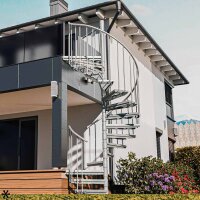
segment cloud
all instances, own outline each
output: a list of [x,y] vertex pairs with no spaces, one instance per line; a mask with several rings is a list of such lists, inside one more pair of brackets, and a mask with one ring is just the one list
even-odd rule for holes
[[134,12],[132,13],[138,15],[143,16],[147,16],[152,14],[152,10],[150,8],[140,4],[136,4],[132,5],[131,10]]

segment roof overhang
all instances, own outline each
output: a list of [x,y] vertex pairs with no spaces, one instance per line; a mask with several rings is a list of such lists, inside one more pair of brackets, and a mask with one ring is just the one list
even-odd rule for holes
[[152,63],[163,73],[165,77],[173,83],[173,85],[179,85],[188,84],[189,82],[181,72],[157,43],[130,11],[123,2],[115,0],[117,1],[111,1],[79,9],[71,11],[61,14],[29,22],[14,26],[8,28],[0,29],[0,37],[8,36],[16,34],[23,32],[30,31],[41,27],[52,26],[52,25],[64,22],[74,22],[78,20],[83,23],[87,23],[89,19],[95,16],[99,17],[100,19],[113,18],[115,17],[118,10],[119,2],[121,3],[121,11],[116,20],[117,26],[121,28],[125,33],[125,35],[131,38],[132,42],[136,43],[141,51],[144,51],[146,57],[147,55]]

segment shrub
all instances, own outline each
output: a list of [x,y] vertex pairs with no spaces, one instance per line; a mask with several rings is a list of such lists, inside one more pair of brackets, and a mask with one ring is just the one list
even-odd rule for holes
[[[117,171],[117,177],[119,181],[120,184],[125,185],[125,189],[126,193],[141,193],[139,194],[147,193],[151,193],[150,188],[150,183],[151,181],[155,181],[155,190],[159,193],[165,193],[167,192],[160,187],[159,188],[157,182],[156,177],[154,177],[155,179],[156,180],[151,180],[150,176],[154,173],[159,171],[158,170],[159,168],[160,172],[163,167],[164,163],[162,161],[155,158],[149,157],[145,157],[141,159],[137,159],[135,154],[133,153],[129,153],[127,159],[120,159],[117,166],[118,170]],[[159,176],[162,175],[159,172]],[[156,190],[157,187],[158,190]],[[152,178],[153,179],[153,175]]]
[[117,171],[117,177],[120,184],[125,185],[125,192],[131,194],[131,193],[140,194],[144,194],[148,193],[153,194],[181,193],[185,194],[186,193],[198,193],[199,189],[195,182],[194,171],[191,167],[183,164],[179,162],[173,163],[163,163],[163,161],[152,157],[146,157],[139,159],[137,159],[134,153],[129,153],[128,158],[126,159],[120,159],[117,166],[118,170]]
[[191,167],[194,171],[194,175],[196,176],[196,181],[199,185],[200,183],[200,146],[196,147],[188,147],[177,149],[175,156],[175,162],[180,162],[186,165]]

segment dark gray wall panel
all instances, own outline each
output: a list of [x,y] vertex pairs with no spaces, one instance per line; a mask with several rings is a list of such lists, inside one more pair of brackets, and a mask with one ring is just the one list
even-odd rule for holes
[[22,33],[16,35],[0,38],[0,67],[5,66],[36,60],[46,58],[54,57],[60,55],[62,55],[63,47],[63,36],[62,25],[60,25],[62,24],[56,25],[45,28],[40,28],[36,30],[31,31]]
[[8,67],[0,68],[0,92],[9,90],[13,90],[17,88],[18,86],[18,66],[16,65]]
[[20,63],[19,70],[19,84],[20,88],[32,87],[42,85],[50,84],[50,83],[52,79],[52,59],[42,59],[44,60],[40,60],[32,62],[21,64]]
[[52,26],[45,28],[43,28],[28,32],[25,33],[25,62],[29,61],[36,60],[43,58],[53,57],[58,55],[62,55],[62,26],[60,25],[55,25],[57,26]]
[[0,38],[0,66],[4,66],[21,63],[22,62],[24,62],[24,34],[22,33],[23,34],[18,34],[13,36]]

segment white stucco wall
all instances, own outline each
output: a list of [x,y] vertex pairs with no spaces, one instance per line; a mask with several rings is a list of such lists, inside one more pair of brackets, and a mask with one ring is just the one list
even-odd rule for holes
[[52,160],[51,162],[52,154],[52,131],[51,126],[52,128],[51,117],[52,115],[51,110],[42,110],[44,111],[26,112],[27,113],[12,114],[0,116],[0,120],[6,119],[10,119],[28,117],[38,117],[38,141],[37,159],[37,168],[38,170],[47,169],[52,169]]
[[[157,156],[156,139],[156,129],[159,129],[163,133],[161,137],[161,156],[164,161],[166,161],[169,159],[168,144],[168,138],[166,125],[166,108],[165,99],[164,78],[163,74],[151,63],[149,58],[144,55],[143,51],[139,50],[137,45],[132,43],[129,37],[125,36],[123,31],[119,28],[114,27],[111,33],[113,35],[123,43],[130,50],[137,60],[139,66],[140,76],[139,74],[140,104],[141,112],[140,123],[140,127],[137,129],[135,131],[136,138],[130,139],[125,142],[128,148],[124,149],[115,149],[115,162],[121,157],[127,156],[127,153],[131,151],[136,153],[137,157],[142,157],[151,155],[155,157]],[[114,63],[112,66],[112,62],[116,63],[117,58],[115,53],[116,51],[116,46],[112,45],[110,50],[113,61],[111,61],[111,66],[114,67]],[[127,81],[129,81],[130,73],[127,69],[126,72]],[[113,74],[115,74],[111,79],[117,75],[116,69],[114,69]],[[122,51],[120,57],[122,60]],[[110,73],[112,74],[112,69]]]

